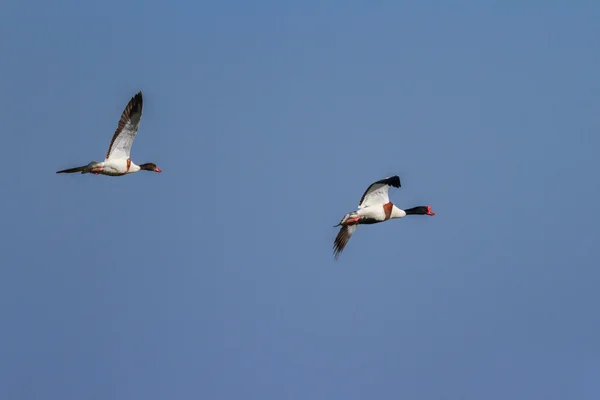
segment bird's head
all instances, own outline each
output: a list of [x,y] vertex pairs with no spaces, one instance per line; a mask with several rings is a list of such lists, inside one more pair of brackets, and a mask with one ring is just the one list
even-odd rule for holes
[[140,169],[143,170],[158,172],[158,173],[163,172],[153,163],[147,163],[140,165]]

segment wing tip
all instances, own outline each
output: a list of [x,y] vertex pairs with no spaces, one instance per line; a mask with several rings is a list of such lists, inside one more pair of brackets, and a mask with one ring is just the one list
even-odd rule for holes
[[138,109],[140,109],[140,111],[143,104],[143,100],[142,91],[140,90],[139,92],[132,97],[131,102],[132,108],[132,112],[138,111]]
[[398,188],[402,187],[401,186],[401,183],[400,178],[398,175],[395,175],[387,179],[388,186],[389,185],[393,187]]

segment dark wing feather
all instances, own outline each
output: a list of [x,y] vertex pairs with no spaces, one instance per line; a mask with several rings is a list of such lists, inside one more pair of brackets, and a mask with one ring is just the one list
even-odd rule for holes
[[350,238],[356,229],[357,229],[358,225],[346,225],[341,228],[335,239],[333,249],[334,247],[334,257],[336,260],[344,249]]

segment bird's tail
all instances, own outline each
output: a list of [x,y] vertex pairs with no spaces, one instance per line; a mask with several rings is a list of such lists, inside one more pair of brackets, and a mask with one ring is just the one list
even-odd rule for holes
[[90,173],[91,169],[95,167],[101,163],[95,162],[90,162],[89,164],[84,166],[57,171],[56,173],[74,173],[81,172],[82,174],[89,173]]
[[347,214],[346,214],[338,224],[333,226],[334,227],[342,226],[348,219],[352,217],[355,217],[359,214],[355,211],[352,212]]
[[79,167],[67,169],[55,172],[58,174],[59,173],[74,173],[79,172],[86,173],[84,172],[83,172],[87,166],[81,166],[83,167]]

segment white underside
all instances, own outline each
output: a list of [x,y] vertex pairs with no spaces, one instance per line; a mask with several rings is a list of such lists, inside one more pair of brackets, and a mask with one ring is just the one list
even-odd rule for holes
[[385,218],[385,213],[383,207],[384,206],[376,206],[372,207],[367,207],[357,210],[358,215],[365,218],[373,219],[379,221],[383,221]]
[[140,167],[134,163],[130,162],[129,170],[127,167],[127,159],[118,159],[110,158],[105,160],[103,164],[104,170],[103,168],[102,174],[106,175],[117,176],[133,173],[140,171]]
[[[356,211],[359,216],[375,220],[381,222],[385,222],[385,213],[383,205],[376,205],[362,208]],[[394,205],[393,206],[392,211],[390,219],[399,218],[406,216],[405,212]]]

